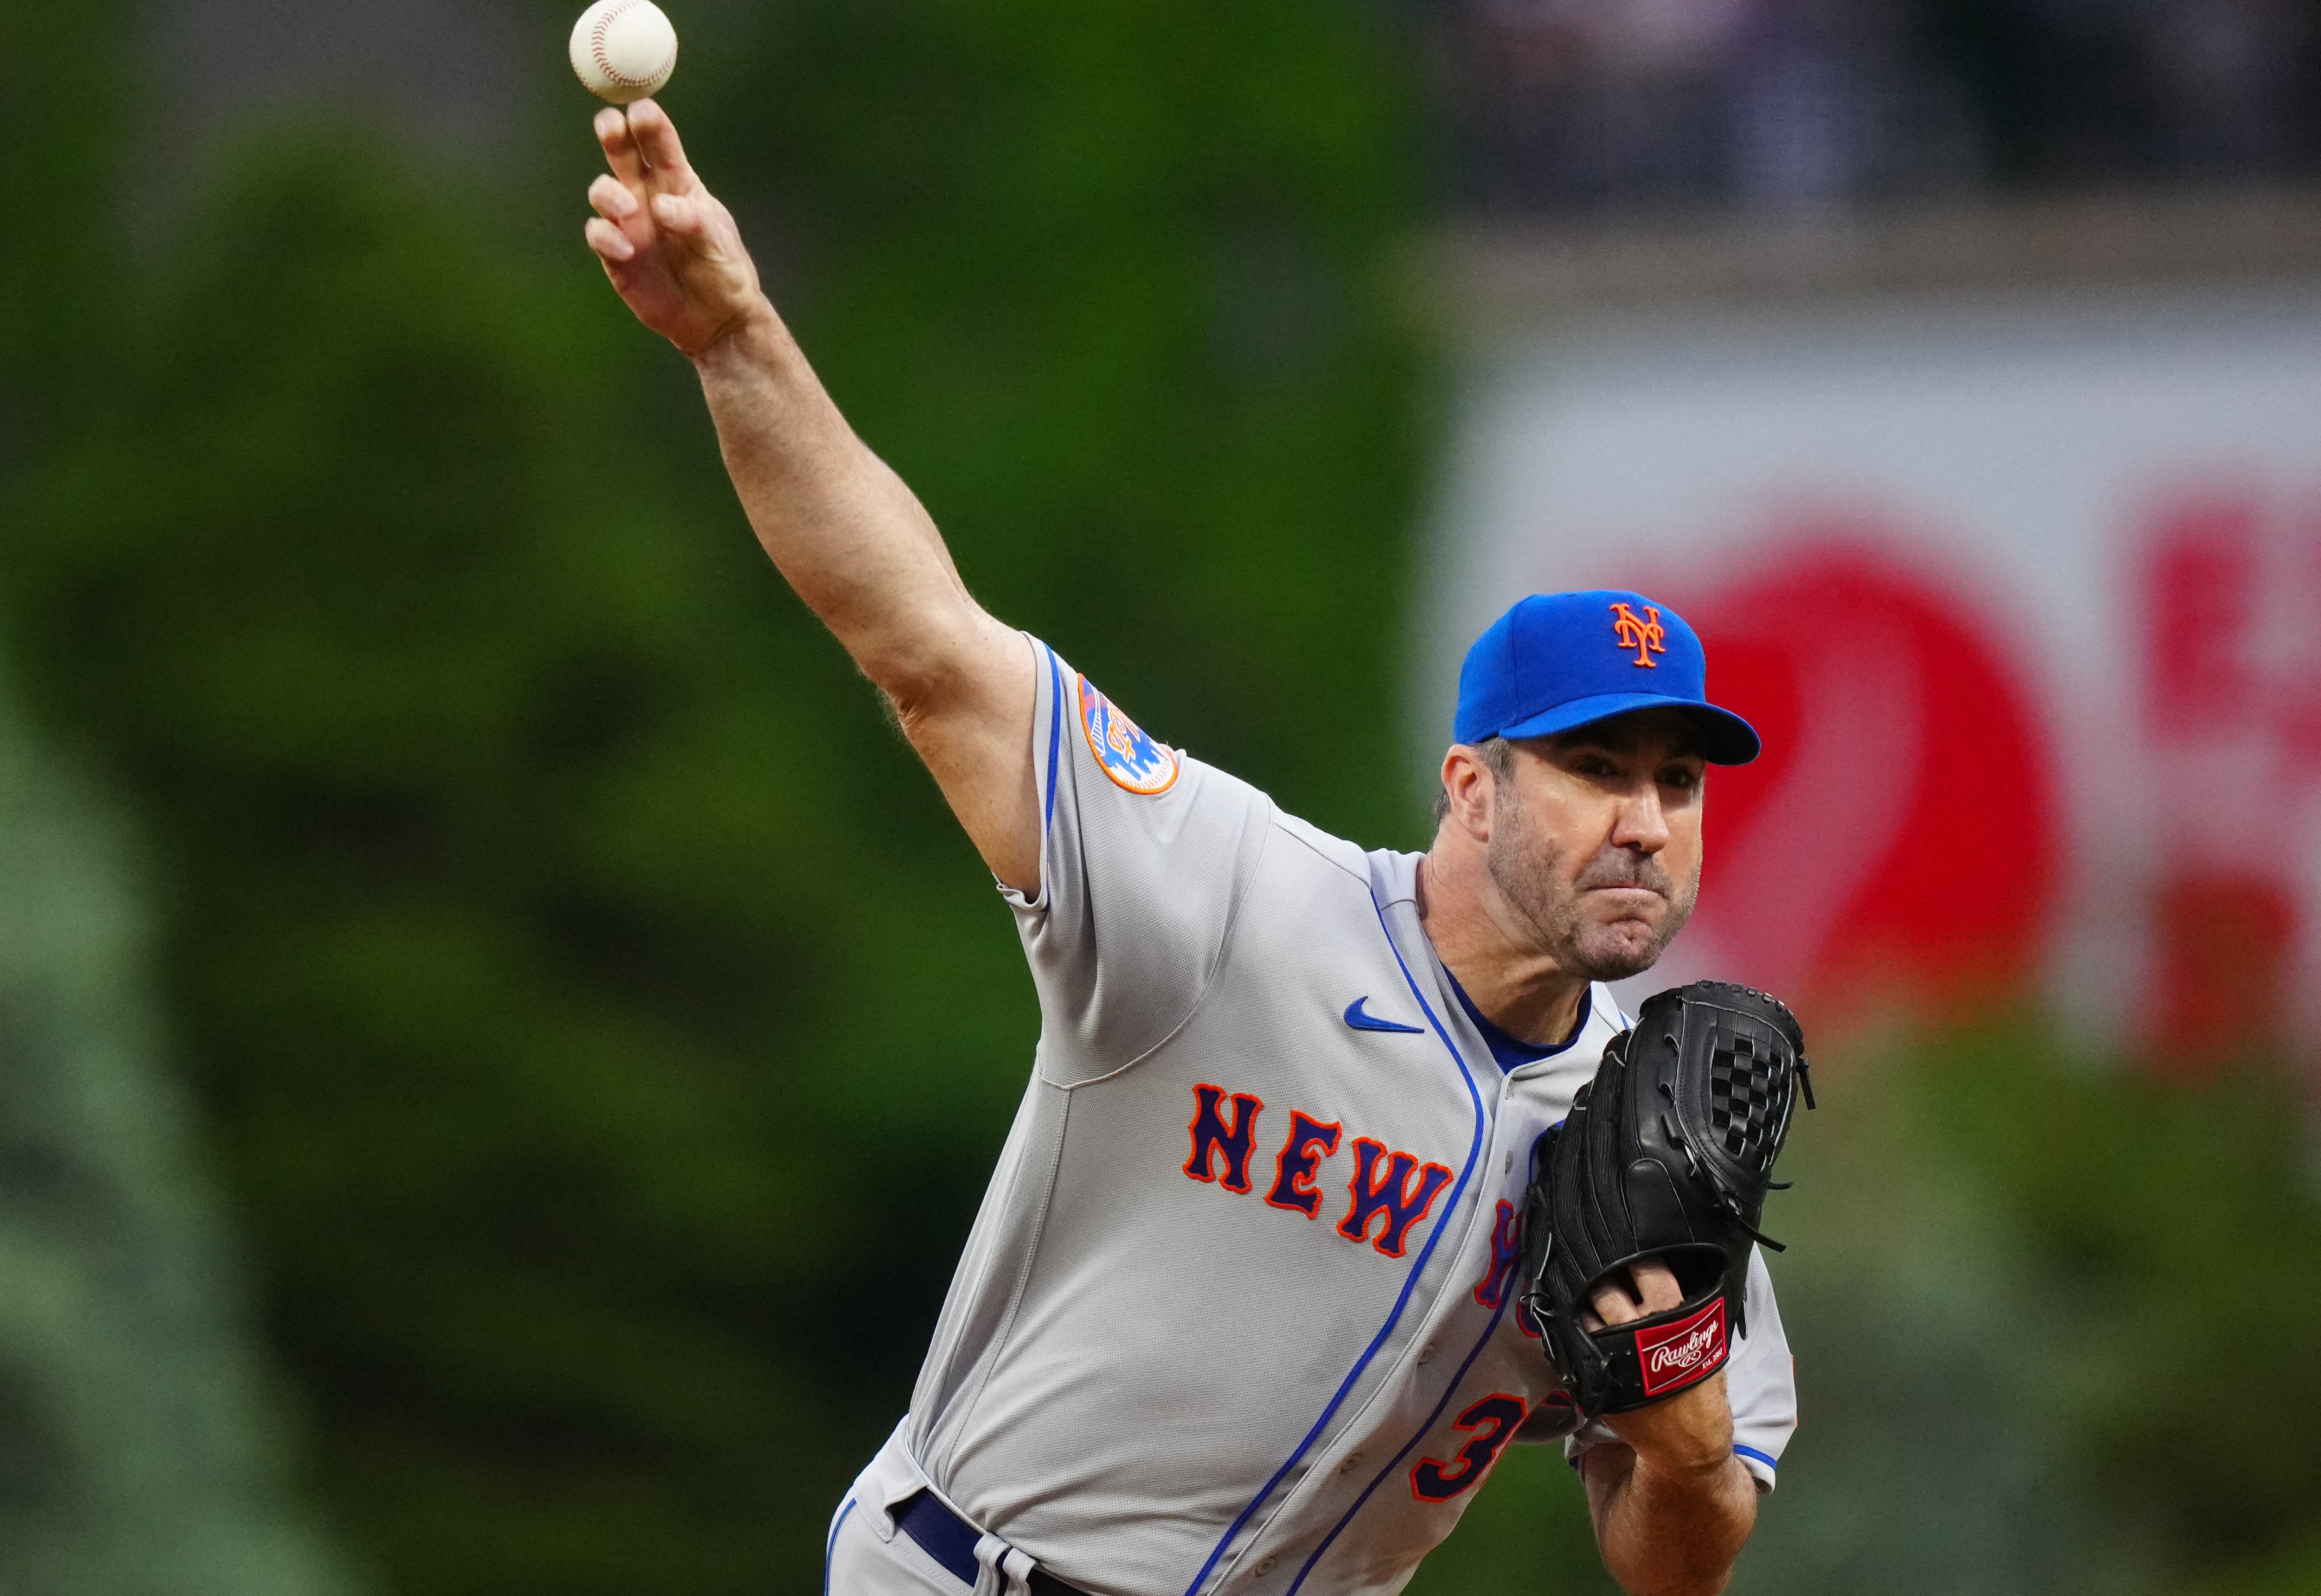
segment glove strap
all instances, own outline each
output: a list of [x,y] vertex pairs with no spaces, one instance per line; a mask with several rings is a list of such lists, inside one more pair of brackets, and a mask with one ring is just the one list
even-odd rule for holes
[[1592,1333],[1589,1338],[1605,1361],[1606,1382],[1615,1396],[1606,1411],[1623,1411],[1671,1396],[1709,1377],[1725,1365],[1731,1353],[1726,1296],[1719,1290],[1704,1300]]

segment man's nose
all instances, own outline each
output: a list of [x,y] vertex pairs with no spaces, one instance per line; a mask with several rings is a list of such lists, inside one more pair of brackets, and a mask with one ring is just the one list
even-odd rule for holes
[[1622,800],[1611,840],[1616,846],[1635,849],[1648,855],[1656,853],[1667,845],[1670,835],[1656,782],[1648,782]]

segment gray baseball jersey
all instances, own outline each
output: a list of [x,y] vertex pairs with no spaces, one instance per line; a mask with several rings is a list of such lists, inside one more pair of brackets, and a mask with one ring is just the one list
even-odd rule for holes
[[[1101,1596],[1393,1592],[1452,1527],[1510,1441],[1561,1439],[1575,1454],[1609,1432],[1581,1430],[1512,1300],[1516,1220],[1536,1139],[1560,1119],[1624,1020],[1599,984],[1568,1045],[1505,1057],[1432,951],[1415,905],[1415,855],[1361,850],[1284,814],[1252,787],[1151,739],[1044,646],[1035,644],[1040,680],[1034,748],[1043,831],[1040,897],[1008,893],[1037,987],[1043,1021],[1032,1080],[958,1269],[903,1428],[841,1512],[895,1539],[886,1509],[924,1482],[997,1546],[1018,1547],[1057,1577]],[[1727,1376],[1741,1457],[1767,1490],[1795,1417],[1789,1355],[1761,1259]]]

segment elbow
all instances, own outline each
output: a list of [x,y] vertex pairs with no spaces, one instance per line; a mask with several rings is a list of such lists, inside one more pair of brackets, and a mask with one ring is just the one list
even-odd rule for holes
[[1737,1557],[1703,1557],[1696,1548],[1672,1558],[1661,1548],[1631,1548],[1622,1556],[1608,1546],[1603,1548],[1606,1572],[1628,1596],[1718,1596],[1729,1587]]

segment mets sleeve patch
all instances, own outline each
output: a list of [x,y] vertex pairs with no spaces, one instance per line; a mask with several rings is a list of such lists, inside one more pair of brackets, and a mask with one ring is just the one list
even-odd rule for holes
[[1178,779],[1179,768],[1176,752],[1150,737],[1082,676],[1078,682],[1080,723],[1089,749],[1108,777],[1124,790],[1142,796],[1157,795],[1167,790]]

